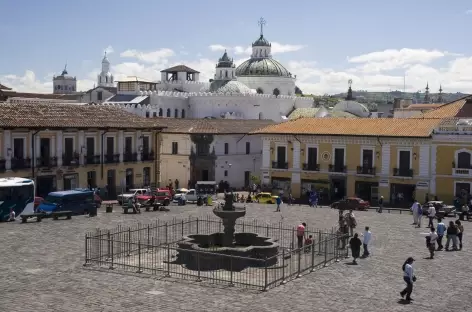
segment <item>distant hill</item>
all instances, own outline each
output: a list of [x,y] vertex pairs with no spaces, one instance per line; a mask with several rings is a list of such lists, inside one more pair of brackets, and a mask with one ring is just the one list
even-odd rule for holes
[[[353,91],[353,95],[358,102],[371,103],[379,104],[384,103],[393,102],[394,98],[402,98],[413,99],[413,103],[418,104],[423,103],[424,93],[417,92],[413,93],[405,93],[401,91],[383,92],[374,92],[364,91]],[[443,100],[442,103],[446,103],[451,102],[459,98],[466,96],[468,94],[460,93],[443,93],[442,96]],[[432,99],[432,103],[436,103],[440,93],[430,93],[430,98]],[[346,97],[348,93],[340,93],[330,96],[332,97],[342,99]]]

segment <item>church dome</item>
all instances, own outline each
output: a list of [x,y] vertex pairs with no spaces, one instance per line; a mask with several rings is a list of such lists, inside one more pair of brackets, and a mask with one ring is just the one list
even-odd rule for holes
[[211,82],[210,87],[205,89],[201,91],[205,92],[209,92],[221,94],[229,93],[244,94],[248,94],[255,93],[255,91],[250,89],[249,87],[242,83],[238,81],[234,80],[215,80]]
[[277,61],[271,58],[252,58],[239,65],[236,69],[236,76],[266,76],[287,77],[291,77],[292,75],[284,66]]
[[361,117],[367,117],[371,114],[370,113],[369,109],[364,105],[356,101],[352,100],[347,100],[337,103],[333,109],[333,112],[340,111],[350,113],[356,116]]
[[254,47],[259,46],[263,47],[261,46],[265,46],[268,47],[272,45],[267,41],[269,40],[266,40],[262,34],[261,34],[259,38],[251,45]]

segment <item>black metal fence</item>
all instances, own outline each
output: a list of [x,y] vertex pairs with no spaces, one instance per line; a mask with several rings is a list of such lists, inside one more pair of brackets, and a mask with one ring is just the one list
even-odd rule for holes
[[[120,226],[109,230],[98,229],[85,235],[85,266],[95,266],[138,273],[198,281],[205,281],[232,286],[236,285],[261,290],[265,290],[278,286],[340,259],[347,257],[347,243],[348,237],[333,228],[326,230],[307,228],[305,232],[307,237],[311,234],[313,243],[298,249],[295,227],[288,227],[281,223],[269,224],[258,221],[238,220],[235,232],[250,232],[274,239],[280,246],[278,254],[271,258],[261,259],[248,258],[222,254],[209,251],[199,251],[179,248],[177,243],[185,236],[192,234],[209,234],[223,231],[222,220],[211,217],[203,218],[190,218],[181,220],[174,219],[167,222],[158,221],[145,225],[139,224],[129,227]],[[182,251],[197,261],[192,267],[179,262],[177,255]],[[252,265],[242,269],[233,264],[250,261]],[[214,265],[210,269],[207,264],[209,257]]]

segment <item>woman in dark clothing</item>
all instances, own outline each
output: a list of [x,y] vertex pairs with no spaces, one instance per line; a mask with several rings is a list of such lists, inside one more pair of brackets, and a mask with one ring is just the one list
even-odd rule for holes
[[351,238],[349,242],[353,258],[353,264],[357,264],[357,263],[356,259],[360,257],[360,252],[362,244],[362,242],[359,238],[357,233],[355,233],[353,238]]

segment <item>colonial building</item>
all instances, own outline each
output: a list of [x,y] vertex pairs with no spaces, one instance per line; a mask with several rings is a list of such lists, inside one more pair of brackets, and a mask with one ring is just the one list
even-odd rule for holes
[[302,196],[305,190],[317,189],[331,201],[346,196],[357,196],[374,202],[382,195],[387,203],[400,205],[409,204],[415,197],[421,201],[434,196],[451,203],[453,198],[460,193],[470,193],[472,178],[472,127],[472,96],[468,96],[412,118],[347,119],[331,118],[303,118],[281,124],[272,125],[252,133],[262,135],[263,145],[261,176],[263,183],[290,191],[296,197]]
[[163,118],[158,118],[158,123],[166,127],[161,134],[160,161],[161,185],[177,180],[180,187],[187,187],[200,180],[209,181],[226,181],[233,187],[239,188],[250,185],[251,175],[260,176],[262,147],[260,137],[247,135],[252,131],[275,123],[269,120],[233,120],[211,119],[180,119],[176,120]]
[[158,134],[161,129],[155,120],[141,118],[116,108],[73,104],[12,104],[2,103],[0,107],[0,143],[3,147],[0,151],[0,177],[28,177],[36,180],[37,194],[41,197],[54,190],[64,190],[80,187],[106,187],[111,197],[120,188],[155,184],[159,179],[159,173],[155,165]]
[[[215,71],[214,78],[210,81],[200,81],[200,72],[184,65],[178,65],[161,71],[161,80],[156,82],[149,81],[136,77],[131,77],[117,81],[117,95],[106,100],[104,105],[113,105],[141,116],[154,116],[174,118],[204,118],[249,119],[270,119],[276,121],[283,121],[294,109],[313,107],[313,97],[296,97],[295,92],[296,76],[290,72],[280,63],[272,57],[271,44],[264,36],[262,27],[265,23],[261,20],[261,34],[252,44],[252,53],[250,58],[237,67],[226,51],[215,65]],[[84,101],[98,103],[92,98],[84,98]]]
[[70,76],[67,71],[67,65],[66,65],[63,70],[61,74],[61,75],[53,77],[53,93],[56,94],[71,94],[76,92],[77,90],[77,81],[76,77]]
[[1,84],[0,85],[0,102],[15,103],[71,103],[76,103],[78,99],[78,94],[48,94],[38,93],[18,92],[11,89]]

